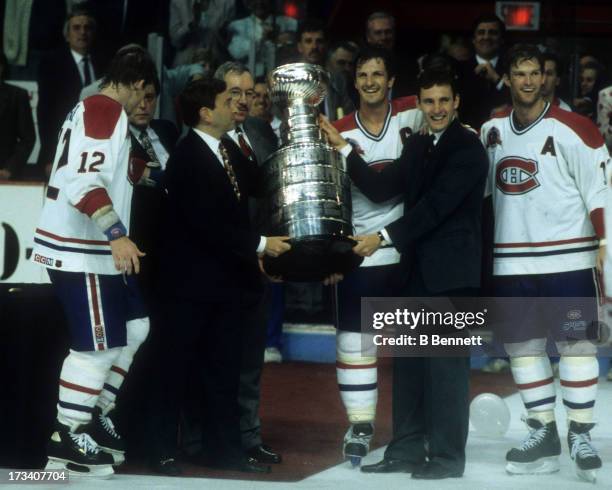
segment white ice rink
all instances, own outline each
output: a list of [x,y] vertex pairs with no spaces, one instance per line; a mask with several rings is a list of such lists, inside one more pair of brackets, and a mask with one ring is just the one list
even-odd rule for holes
[[[507,450],[525,437],[527,431],[520,419],[523,408],[519,395],[515,394],[505,399],[510,409],[512,416],[509,432],[504,436],[492,439],[479,436],[471,429],[467,447],[467,466],[463,478],[432,481],[412,480],[408,474],[368,475],[352,469],[348,463],[336,466],[295,483],[281,482],[253,482],[242,480],[226,480],[203,478],[176,478],[145,476],[117,475],[106,481],[70,480],[69,488],[130,490],[143,489],[151,490],[174,489],[246,490],[295,488],[305,490],[325,489],[336,490],[370,489],[479,490],[497,489],[520,490],[575,490],[594,488],[592,484],[578,480],[567,450],[565,413],[557,396],[557,419],[562,442],[561,471],[551,475],[527,476],[511,476],[506,474],[504,468],[504,457]],[[596,488],[612,490],[612,383],[601,378],[595,412],[598,424],[592,432],[593,442],[599,451],[604,467],[599,471]],[[25,484],[14,485],[17,490],[56,489],[66,485],[40,483],[35,485]],[[380,448],[365,459],[365,464],[377,462],[382,458],[384,449]],[[7,470],[0,469],[0,487],[7,481]]]

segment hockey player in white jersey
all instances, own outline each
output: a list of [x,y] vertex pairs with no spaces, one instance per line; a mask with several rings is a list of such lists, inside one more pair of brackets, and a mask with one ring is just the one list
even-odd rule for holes
[[139,181],[145,173],[144,162],[131,161],[127,113],[135,109],[144,96],[144,86],[156,79],[155,66],[146,52],[139,46],[120,50],[112,61],[101,92],[78,103],[68,115],[62,127],[41,219],[35,233],[32,260],[47,268],[54,290],[63,306],[71,330],[71,345],[60,374],[56,424],[48,448],[48,469],[66,469],[72,476],[108,477],[113,474],[112,464],[121,464],[124,458],[125,444],[116,431],[108,414],[114,406],[115,398],[137,349],[148,334],[149,322],[132,273],[139,273],[139,257],[144,255],[127,236],[133,182]]
[[[599,291],[598,274],[605,251],[602,205],[606,186],[605,168],[610,156],[593,122],[581,116],[560,109],[543,100],[541,93],[544,78],[542,57],[536,46],[516,45],[508,54],[507,84],[511,90],[513,110],[490,120],[481,128],[481,138],[487,149],[491,165],[487,192],[492,194],[495,217],[494,255],[494,290],[497,297],[522,297],[521,307],[508,312],[500,323],[499,332],[511,361],[511,370],[527,411],[528,436],[522,444],[506,453],[507,471],[511,473],[547,473],[558,471],[561,448],[554,413],[556,396],[550,362],[545,349],[547,335],[555,340],[560,354],[560,386],[568,421],[567,447],[580,477],[592,481],[602,463],[590,440],[599,369],[596,354],[595,340]],[[569,298],[562,305],[572,308],[553,312],[542,307],[541,297]]]
[[[337,286],[338,303],[337,348],[337,376],[340,393],[350,424],[343,442],[343,453],[356,467],[367,453],[374,431],[377,397],[377,363],[375,346],[366,352],[362,352],[362,345],[374,345],[371,340],[362,342],[362,335],[360,321],[360,297],[375,296],[392,296],[400,256],[396,248],[390,245],[382,247],[370,256],[365,258],[360,268],[348,275]],[[379,170],[401,155],[404,140],[422,127],[422,113],[417,107],[416,95],[389,101],[389,94],[394,82],[394,63],[386,51],[376,48],[366,48],[356,60],[355,85],[360,97],[360,109],[335,122],[334,125],[345,139],[351,143],[369,165]],[[400,197],[378,204],[374,203],[364,196],[356,187],[351,186],[353,216],[352,221],[357,236],[375,233],[403,215],[403,203]]]

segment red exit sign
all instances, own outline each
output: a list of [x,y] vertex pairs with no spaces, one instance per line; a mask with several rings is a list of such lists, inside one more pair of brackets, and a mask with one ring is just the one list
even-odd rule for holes
[[507,30],[539,30],[540,24],[540,2],[496,1],[496,14],[504,21]]

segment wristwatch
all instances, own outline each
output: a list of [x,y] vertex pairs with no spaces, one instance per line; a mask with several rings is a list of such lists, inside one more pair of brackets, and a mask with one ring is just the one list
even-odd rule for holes
[[387,242],[384,236],[381,231],[378,231],[377,234],[380,240],[380,246],[386,246],[387,244]]

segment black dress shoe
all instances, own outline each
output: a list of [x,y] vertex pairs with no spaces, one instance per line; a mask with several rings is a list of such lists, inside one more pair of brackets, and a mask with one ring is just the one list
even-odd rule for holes
[[156,460],[151,463],[152,470],[157,473],[162,474],[166,476],[171,476],[173,477],[182,475],[182,471],[174,458],[161,458],[163,459]]
[[281,455],[273,451],[269,446],[264,445],[260,445],[251,448],[246,451],[247,456],[253,459],[262,464],[277,464],[281,463],[282,459]]
[[230,463],[226,462],[218,463],[209,463],[205,465],[217,469],[233,471],[238,471],[248,473],[257,473],[264,474],[272,472],[270,466],[262,465],[258,463],[258,461],[253,458],[249,457],[245,457],[244,460],[236,462]]
[[451,478],[458,478],[463,476],[463,472],[461,471],[451,469],[446,467],[441,464],[434,461],[430,461],[415,469],[412,473],[412,478],[417,479],[425,479],[429,480]]
[[361,466],[361,472],[368,473],[387,473],[400,472],[411,473],[415,468],[419,467],[419,464],[393,458],[385,458],[379,462],[374,464]]

